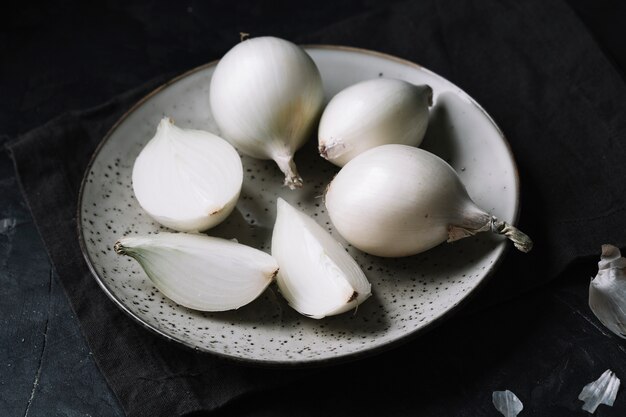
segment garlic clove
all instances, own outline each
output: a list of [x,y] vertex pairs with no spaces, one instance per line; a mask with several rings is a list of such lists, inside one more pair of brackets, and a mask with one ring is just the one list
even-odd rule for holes
[[140,205],[150,216],[163,225],[178,231],[194,232],[208,229],[223,221],[234,209],[241,190],[243,179],[243,170],[240,157],[234,148],[225,140],[208,132],[197,130],[177,128],[169,118],[163,118],[159,124],[155,135],[146,145],[136,159],[133,167],[132,180],[134,193]]
[[306,141],[317,122],[322,109],[324,96],[321,76],[317,67],[309,55],[300,47],[288,41],[273,37],[260,37],[243,40],[225,54],[216,67],[210,86],[210,103],[213,116],[222,134],[240,151],[254,158],[274,160],[285,175],[285,185],[292,189],[302,187],[302,180],[293,161],[294,154]]
[[591,280],[589,290],[589,304],[592,311],[603,325],[615,334],[626,339],[626,258],[621,257],[620,251],[616,246],[605,244],[602,248],[601,258],[598,264],[599,269],[596,277]]
[[494,391],[492,395],[492,401],[495,408],[505,417],[516,417],[523,409],[523,404],[519,399],[512,391],[507,390],[505,391]]
[[518,229],[490,215],[476,205],[471,199],[453,168],[440,158],[430,152],[410,146],[395,144],[388,144],[369,149],[346,164],[335,177],[326,190],[325,201],[331,221],[340,234],[354,246],[367,253],[384,257],[399,257],[417,254],[446,241],[450,242],[482,232],[501,234],[511,239],[519,250],[526,252],[532,248],[532,241]]
[[355,261],[335,239],[312,219],[279,198],[277,202],[277,216],[272,238],[272,254],[277,261],[280,268],[277,278],[277,283],[282,294],[293,308],[303,314],[317,319],[342,313],[354,308],[371,296],[371,287],[365,275]]
[[393,143],[417,146],[421,144],[428,125],[429,113],[428,107],[432,104],[433,91],[429,85],[416,85],[397,79],[376,78],[355,84],[341,91],[333,97],[325,108],[320,121],[318,133],[318,143],[321,156],[338,166],[342,166],[361,153],[376,146]]
[[192,309],[204,311],[222,311],[236,309],[249,303],[258,297],[272,281],[278,270],[278,265],[272,257],[264,252],[232,241],[198,234],[172,233],[158,233],[160,234],[137,237],[122,237],[115,245],[115,250],[118,254],[130,256],[138,262],[157,289],[178,304]]
[[620,384],[620,380],[616,376],[611,370],[606,370],[600,377],[599,379],[588,384],[584,387],[579,395],[578,399],[584,402],[582,409],[590,413],[594,413],[600,404],[604,404],[609,406],[613,406]]

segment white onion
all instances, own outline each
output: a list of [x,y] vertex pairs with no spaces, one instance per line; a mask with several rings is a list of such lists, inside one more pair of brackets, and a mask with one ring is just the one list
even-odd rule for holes
[[334,226],[347,241],[364,252],[385,257],[398,257],[416,254],[429,249],[445,241],[453,241],[485,231],[503,234],[513,241],[518,249],[527,252],[533,245],[528,237],[512,226],[493,217],[480,208],[472,201],[453,168],[440,158],[424,150],[407,145],[389,144],[371,149],[354,158],[340,170],[327,189],[325,203]]
[[393,143],[417,146],[421,144],[428,125],[429,107],[432,103],[432,88],[427,85],[416,85],[397,79],[376,78],[355,84],[343,90],[333,97],[324,110],[319,124],[318,139],[319,149],[321,156],[338,166],[343,166],[350,160],[361,153],[376,146]]
[[589,290],[589,304],[592,311],[604,326],[621,338],[626,338],[626,258],[622,258],[619,248],[612,245],[604,244],[602,248],[601,258],[598,264],[598,272],[595,278],[591,279]]
[[210,88],[210,103],[213,116],[222,134],[243,153],[258,159],[273,159],[285,175],[285,184],[292,189],[303,185],[293,160],[294,154],[307,140],[322,110],[323,91],[320,73],[314,62],[302,48],[288,41],[273,37],[260,37],[243,41],[231,49],[219,62],[213,75]]
[[198,234],[172,233],[161,233],[140,237],[126,237],[119,239],[115,246],[115,250],[118,254],[127,255],[137,260],[157,289],[166,296],[182,306],[203,311],[222,311],[236,309],[256,299],[265,289],[273,279],[278,269],[277,263],[270,255],[258,250],[232,241]]
[[163,225],[178,231],[202,231],[214,226],[224,220],[232,211],[240,194],[243,178],[243,170],[240,158],[235,149],[228,142],[213,134],[203,131],[177,128],[169,118],[163,118],[159,124],[155,135],[145,146],[135,161],[132,174],[132,180],[134,193],[140,205],[150,216]]
[[279,198],[277,204],[277,217],[272,236],[272,255],[277,261],[280,268],[277,278],[277,282],[281,293],[295,310],[313,318],[320,318],[345,312],[356,307],[371,295],[371,287],[366,277],[356,262],[332,236],[312,219],[291,206],[285,201]]

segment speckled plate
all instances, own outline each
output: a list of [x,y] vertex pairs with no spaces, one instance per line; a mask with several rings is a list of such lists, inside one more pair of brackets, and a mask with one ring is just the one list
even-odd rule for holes
[[[164,230],[144,213],[133,196],[131,184],[131,170],[136,156],[154,133],[158,122],[164,116],[172,116],[178,125],[218,132],[209,110],[209,85],[216,62],[189,71],[154,91],[134,106],[108,133],[95,153],[84,177],[79,202],[79,237],[84,254],[95,278],[108,296],[131,317],[160,335],[195,349],[242,361],[273,365],[303,365],[356,357],[382,350],[418,334],[443,318],[471,294],[496,267],[507,245],[502,239],[490,236],[478,236],[451,244],[443,244],[421,255],[398,259],[385,259],[366,255],[353,248],[348,248],[372,283],[373,296],[353,312],[318,320],[301,316],[289,307],[273,285],[256,301],[238,310],[220,313],[203,313],[181,307],[161,295],[134,260],[114,254],[113,245],[120,236],[150,234]],[[504,137],[487,113],[463,91],[443,78],[413,63],[380,53],[343,47],[309,46],[307,50],[321,70],[327,100],[340,90],[359,81],[382,76],[402,79],[418,84],[428,83],[434,90],[434,105],[424,147],[447,160],[457,171],[473,199],[486,210],[506,221],[515,222],[518,208],[518,180],[514,161]],[[231,238],[269,252],[276,200],[280,196],[310,215],[347,246],[330,224],[321,196],[326,185],[338,169],[318,156],[314,139],[296,154],[296,161],[305,182],[303,190],[291,191],[282,186],[282,175],[272,162],[243,157],[245,176],[241,197],[233,214],[208,234]]]

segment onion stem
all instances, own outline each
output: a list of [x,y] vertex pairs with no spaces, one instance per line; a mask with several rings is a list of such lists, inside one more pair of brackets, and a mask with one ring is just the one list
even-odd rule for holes
[[506,236],[507,238],[511,240],[516,248],[521,251],[525,253],[529,252],[533,248],[533,243],[531,239],[524,233],[515,227],[511,225],[492,216],[491,221],[491,231],[494,233]]
[[533,246],[532,240],[524,233],[510,224],[500,220],[494,216],[490,216],[485,213],[479,213],[472,215],[468,215],[464,223],[460,225],[456,224],[452,224],[448,226],[448,242],[452,242],[466,237],[475,235],[482,232],[491,232],[495,234],[503,235],[513,242],[514,246],[519,250],[525,253],[529,252]]
[[298,172],[294,161],[292,156],[280,156],[275,158],[276,163],[280,169],[285,175],[284,185],[289,187],[292,190],[303,187],[303,181]]
[[117,241],[114,246],[114,250],[117,254],[121,255],[125,255],[127,254],[125,249],[121,242]]

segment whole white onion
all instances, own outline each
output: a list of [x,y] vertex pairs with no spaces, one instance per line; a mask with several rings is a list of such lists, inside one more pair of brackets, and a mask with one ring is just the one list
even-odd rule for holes
[[519,250],[526,252],[532,248],[532,241],[516,228],[491,216],[472,201],[453,168],[436,155],[421,149],[406,145],[390,144],[373,148],[356,157],[343,167],[327,188],[325,203],[334,226],[347,241],[364,252],[383,257],[400,257],[420,253],[446,241],[454,241],[480,232],[489,231],[507,236]]
[[302,48],[288,41],[273,37],[259,37],[243,41],[231,49],[219,62],[213,75],[210,88],[210,103],[213,116],[223,136],[242,152],[257,159],[273,159],[285,175],[285,184],[291,188],[302,187],[302,182],[293,159],[294,154],[307,140],[321,113],[323,100],[323,91],[320,73],[312,59]]
[[318,133],[318,143],[321,156],[338,166],[342,166],[361,153],[376,146],[393,143],[417,146],[421,144],[428,125],[429,113],[428,107],[432,104],[433,89],[427,85],[415,85],[402,80],[381,78],[377,78],[354,84],[343,90],[333,97],[325,108],[321,118]]

